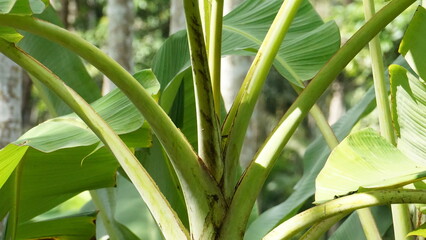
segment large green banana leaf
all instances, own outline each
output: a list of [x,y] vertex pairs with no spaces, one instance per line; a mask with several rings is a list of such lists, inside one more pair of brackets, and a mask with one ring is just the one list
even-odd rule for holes
[[417,78],[410,74],[405,74],[403,70],[399,68],[395,69],[396,73],[401,71],[402,77],[393,77],[394,81],[392,85],[392,110],[395,127],[398,137],[398,148],[414,161],[424,163],[426,158],[426,124],[425,120],[426,104],[426,87],[425,83],[426,79],[426,46],[424,36],[426,36],[426,12],[425,8],[419,7],[416,12],[405,34],[400,46],[399,51],[407,60],[410,66],[419,77]]
[[[93,154],[87,157],[94,150],[94,146],[83,147],[63,149],[47,154],[29,147],[21,161],[23,165],[20,174],[19,194],[20,198],[14,203],[10,195],[12,191],[13,186],[10,180],[6,182],[0,190],[0,217],[3,218],[12,206],[18,206],[18,215],[20,221],[26,221],[44,212],[84,190],[103,187],[112,186],[115,184],[115,172],[118,167],[118,165],[110,153],[105,150],[100,150]],[[8,161],[7,155],[3,160]]]
[[395,65],[390,65],[391,80],[392,106],[393,120],[398,137],[398,149],[418,165],[426,165],[426,85],[425,80],[414,76],[401,66]]
[[32,221],[24,223],[19,226],[20,231],[18,232],[16,240],[43,239],[73,240],[90,240],[94,239],[95,235],[95,231],[96,213],[88,213],[79,215],[40,221]]
[[[0,190],[0,218],[5,216],[12,204],[19,204],[19,215],[21,222],[30,219],[84,190],[106,187],[111,187],[115,185],[115,177],[118,164],[110,152],[100,144],[99,140],[83,122],[73,114],[72,114],[50,120],[30,130],[14,143],[10,144],[0,152],[0,179],[3,186]],[[94,108],[131,147],[151,147],[151,131],[145,123],[144,119],[137,110],[119,90],[115,90],[92,104]],[[22,168],[19,203],[12,203],[8,193],[12,186],[4,182],[13,170],[10,166],[16,165],[20,160],[23,164]],[[160,89],[155,77],[151,71],[147,70],[134,75],[154,97]],[[16,154],[9,154],[13,150]]]
[[192,145],[195,150],[197,149],[197,124],[196,120],[195,97],[193,87],[192,75],[191,71],[185,71],[182,75],[182,79],[179,87],[177,92],[177,96],[174,101],[171,109],[169,114],[174,121],[177,127],[184,133],[188,140]]
[[[45,122],[30,130],[18,139],[14,144],[23,145],[27,145],[44,152],[51,152],[59,149],[80,146],[86,146],[99,143],[99,139],[95,135],[76,114],[73,113],[68,115],[52,119]],[[92,104],[91,105],[98,113],[113,129],[116,133],[122,135],[126,138],[125,134],[129,134],[142,128],[145,129],[138,138],[138,144],[144,146],[149,146],[151,142],[151,138],[149,136],[150,132],[147,126],[143,126],[145,121],[143,117],[122,92],[115,90]],[[135,74],[135,76],[148,91],[152,96],[157,96],[160,86],[152,72],[148,69]]]
[[[408,84],[403,81],[399,85],[395,84],[392,93],[392,103],[395,122],[395,126],[398,136],[398,148],[405,152],[412,160],[423,162],[426,158],[426,131],[426,126],[424,122],[420,122],[413,118],[409,118],[405,116],[419,114],[412,112],[409,114],[404,112],[412,111],[412,109],[418,109],[418,103],[423,102],[424,107],[425,97],[413,99],[415,101],[407,102],[408,107],[398,107],[398,99],[400,96],[398,89],[403,89],[402,94],[405,92],[426,92],[425,88],[426,70],[426,58],[424,54],[426,51],[426,47],[423,36],[426,34],[426,26],[424,23],[426,20],[426,9],[419,7],[409,27],[406,32],[403,40],[398,51],[407,58],[407,60],[412,68],[415,69],[419,77],[424,81],[415,81]],[[413,235],[426,236],[426,224],[422,224],[418,229],[408,235]],[[425,188],[425,184],[417,181],[416,188]],[[423,135],[419,135],[415,133],[423,133]],[[424,108],[419,111],[425,111]],[[418,96],[421,94],[413,94]],[[424,208],[424,205],[419,208]]]
[[335,148],[330,155],[323,169],[318,176],[316,182],[316,190],[315,199],[318,203],[349,194],[367,188],[386,188],[406,185],[407,184],[426,177],[426,165],[417,164],[411,160],[398,149],[371,129],[366,129],[354,133],[350,135]]
[[[398,135],[398,149],[370,130],[358,132],[351,135],[334,150],[327,161],[326,165],[317,178],[317,185],[316,200],[320,202],[331,199],[336,196],[343,195],[366,188],[386,188],[400,186],[426,178],[426,163],[425,159],[426,153],[426,85],[425,80],[408,72],[405,68],[398,65],[391,65],[389,71],[391,78],[392,108],[393,121]],[[426,20],[425,10],[419,7],[404,37],[400,50],[405,57],[410,66],[419,75],[418,69],[426,68],[426,58],[418,57],[424,53],[423,40],[426,29],[423,24]]]
[[426,55],[424,54],[426,51],[426,46],[424,42],[424,37],[426,33],[426,25],[424,24],[426,20],[426,11],[424,7],[419,6],[403,38],[399,48],[399,52],[406,58],[410,65],[412,69],[414,69],[420,78],[424,80],[426,79],[426,68],[423,66],[426,66]]
[[188,220],[187,211],[183,195],[178,179],[169,159],[166,153],[163,149],[160,143],[155,136],[153,139],[153,146],[150,148],[141,149],[140,151],[136,152],[136,155],[142,164],[147,170],[153,178],[156,183],[173,208],[179,216],[183,224],[189,225]]
[[[275,59],[274,65],[280,74],[287,79],[300,86],[300,81],[311,79],[322,66],[340,46],[340,38],[338,29],[334,22],[324,23],[310,3],[305,0],[301,5],[296,15]],[[249,0],[242,4],[224,18],[223,35],[223,54],[253,55],[259,47],[282,2],[283,1],[267,1]]]

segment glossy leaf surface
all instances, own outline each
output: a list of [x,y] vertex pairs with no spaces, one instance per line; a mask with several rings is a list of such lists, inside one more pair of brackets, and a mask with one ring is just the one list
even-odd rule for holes
[[356,192],[362,188],[384,188],[402,186],[415,181],[420,178],[426,177],[426,165],[420,165],[416,164],[395,147],[371,129],[366,129],[350,135],[344,140],[333,150],[324,167],[318,176],[316,182],[316,191],[315,198],[316,202],[321,202]]
[[18,164],[19,162],[25,154],[28,148],[27,146],[22,147],[11,144],[9,144],[4,148],[0,150],[0,189],[12,173]]
[[[294,83],[300,85],[300,81],[307,80],[313,77],[322,66],[340,46],[340,39],[338,29],[334,22],[324,23],[310,3],[306,0],[300,7],[282,44],[275,60],[274,65],[280,74]],[[246,1],[229,14],[224,18],[223,47],[223,54],[253,55],[258,49],[282,2],[283,1],[254,1]]]
[[426,20],[426,9],[419,7],[412,20],[401,43],[399,51],[406,58],[409,65],[415,72],[417,76],[413,75],[402,67],[393,65],[391,67],[391,85],[392,109],[393,119],[398,138],[398,148],[414,161],[422,164],[426,164],[426,87],[426,78],[426,46],[424,43],[424,37],[426,34],[426,26],[424,23]]
[[25,155],[20,161],[23,161],[22,172],[20,176],[20,182],[19,193],[20,197],[18,202],[13,203],[8,193],[11,187],[9,180],[0,190],[0,217],[4,217],[12,204],[17,204],[19,211],[19,217],[20,221],[26,221],[48,210],[62,202],[85,190],[106,187],[112,187],[115,183],[115,176],[118,164],[109,152],[104,149],[99,150],[95,153],[87,157],[93,151],[95,146],[90,146],[86,147],[81,147],[62,149],[49,154],[38,151],[32,148],[28,149]]

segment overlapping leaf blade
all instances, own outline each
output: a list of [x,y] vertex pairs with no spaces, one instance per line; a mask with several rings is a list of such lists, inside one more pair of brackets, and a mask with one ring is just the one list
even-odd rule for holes
[[187,211],[183,194],[180,184],[171,162],[166,153],[163,149],[159,141],[154,137],[153,141],[153,145],[151,148],[143,149],[135,154],[150,174],[159,187],[162,192],[169,202],[172,207],[179,216],[183,224],[186,224],[188,227],[188,220]]
[[177,127],[184,133],[186,137],[193,147],[195,149],[197,149],[197,124],[196,120],[195,97],[193,87],[192,77],[192,73],[189,71],[187,71],[183,74],[181,83],[177,93],[177,96],[174,101],[171,110],[169,114],[174,121]]
[[[12,155],[2,161],[6,163],[13,163],[23,161],[23,168],[21,176],[19,208],[19,216],[22,221],[29,219],[51,208],[82,191],[92,189],[114,186],[116,171],[119,165],[110,152],[104,148],[100,148],[100,141],[82,121],[73,114],[50,120],[32,129],[15,142],[23,149],[29,147],[21,159],[15,160]],[[136,147],[151,147],[151,133],[142,116],[120,90],[116,90],[92,104],[94,108],[112,127],[127,142]],[[139,79],[152,95],[156,95],[159,90],[159,85],[151,71],[147,70],[135,75]],[[12,203],[7,193],[10,187],[7,183],[0,191],[0,207],[0,217],[5,216]],[[10,173],[5,169],[0,175],[7,177]]]
[[25,154],[28,148],[27,146],[22,147],[14,145],[11,144],[0,150],[0,189],[12,173],[18,164],[19,162]]
[[[15,144],[24,144],[32,147],[44,152],[51,152],[59,149],[80,146],[88,146],[99,143],[99,139],[95,135],[76,114],[73,113],[68,115],[52,119],[45,122],[30,130],[18,139]],[[144,118],[122,92],[115,90],[92,104],[92,106],[105,121],[120,135],[129,134],[141,128],[138,139],[140,146],[148,146],[151,144],[150,131],[144,123]],[[151,71],[145,70],[135,75],[143,84],[152,95],[156,95],[159,90],[159,85]]]
[[[17,204],[19,211],[19,217],[20,221],[26,221],[48,210],[64,201],[85,190],[106,187],[112,187],[115,183],[115,176],[118,164],[110,153],[104,149],[99,150],[95,153],[87,157],[94,149],[94,146],[61,149],[51,153],[45,153],[29,148],[22,159],[23,163],[20,179],[19,193],[20,197],[18,202],[13,202],[9,195],[11,187],[9,180],[0,190],[0,218],[4,217],[12,205]],[[81,161],[86,158],[83,163]]]
[[426,85],[424,80],[414,76],[401,66],[395,65],[390,66],[391,78],[392,108],[393,118],[396,130],[398,134],[398,148],[412,160],[418,164],[426,165],[426,92]]
[[[339,31],[335,23],[331,22],[324,24],[322,20],[308,1],[305,1],[300,7],[298,12],[280,48],[275,60],[274,65],[280,74],[294,83],[300,85],[300,81],[307,80],[313,77],[315,74],[339,47],[340,43]],[[224,18],[223,35],[223,54],[253,55],[260,45],[282,2],[283,1],[253,1],[245,1],[245,2]]]
[[397,66],[390,66],[393,70],[392,77],[392,106],[393,118],[398,136],[398,148],[414,161],[421,163],[426,164],[426,82],[425,84],[426,74],[426,44],[424,44],[424,36],[426,36],[426,9],[419,7],[410,24],[405,34],[400,46],[399,51],[407,60],[410,66],[417,73],[418,77],[411,74],[401,67]]
[[89,214],[82,214],[77,216],[73,216],[48,220],[44,221],[40,221],[30,222],[24,223],[19,226],[19,230],[17,234],[17,240],[40,239],[55,239],[78,240],[87,240],[94,239],[95,235],[95,227],[96,213],[91,213]]
[[171,80],[175,78],[178,74],[182,72],[189,67],[190,61],[189,50],[186,33],[185,31],[179,31],[168,38],[163,44],[159,50],[154,57],[153,64],[152,68],[160,83],[162,91],[167,88]]
[[318,176],[316,182],[316,191],[315,198],[316,202],[322,202],[357,191],[361,188],[384,188],[402,186],[415,181],[420,178],[426,178],[426,165],[417,165],[394,146],[371,129],[367,129],[351,134],[333,150],[324,167]]

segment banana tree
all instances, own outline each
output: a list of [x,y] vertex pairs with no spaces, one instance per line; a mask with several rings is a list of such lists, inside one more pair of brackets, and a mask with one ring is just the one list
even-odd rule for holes
[[[416,0],[393,0],[375,14],[373,2],[364,2],[367,22],[341,47],[337,25],[333,22],[324,23],[307,0],[248,0],[223,18],[223,1],[184,0],[187,30],[176,33],[166,40],[156,56],[152,68],[131,75],[99,49],[75,34],[62,28],[47,0],[6,0],[0,2],[0,51],[27,71],[55,117],[35,127],[0,151],[0,216],[6,224],[3,239],[94,239],[99,225],[103,226],[110,239],[140,239],[141,235],[119,215],[125,200],[121,197],[128,187],[134,187],[147,209],[136,207],[126,214],[143,216],[141,224],[156,223],[160,234],[145,235],[145,238],[188,239],[287,239],[312,226],[301,238],[317,238],[336,222],[357,209],[362,221],[370,223],[364,229],[367,238],[380,237],[372,212],[365,207],[405,203],[392,206],[396,239],[403,239],[411,230],[406,203],[426,204],[426,196],[422,180],[425,176],[425,78],[426,60],[423,54],[425,47],[422,36],[426,36],[426,11],[419,7],[401,43],[400,52],[408,62],[409,70],[396,64],[390,67],[392,100],[389,104],[377,34]],[[308,113],[312,114],[325,140],[314,141],[305,157],[311,162],[293,195],[285,202],[258,216],[253,210],[257,197],[278,157],[302,120]],[[287,79],[299,95],[243,172],[239,169],[239,160],[244,138],[252,112],[271,66]],[[336,77],[364,46],[370,42],[374,71],[374,88],[332,129],[327,123],[316,102]],[[227,54],[254,55],[254,60],[231,109],[226,113],[221,107],[220,84],[220,57]],[[97,210],[48,219],[42,214],[84,190],[91,190],[94,205]],[[98,89],[87,73],[80,59],[84,59],[108,77],[119,88],[101,99]],[[376,99],[380,116],[381,136],[373,130],[364,130],[348,135],[353,126],[370,110]],[[299,207],[314,193],[318,205],[298,214]],[[117,193],[98,189],[117,186]],[[422,234],[420,229],[410,234]],[[316,192],[313,184],[316,177]]]

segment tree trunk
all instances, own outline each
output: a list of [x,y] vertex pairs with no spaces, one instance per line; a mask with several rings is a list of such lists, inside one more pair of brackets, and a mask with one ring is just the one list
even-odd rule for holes
[[[133,48],[132,44],[133,40],[133,28],[132,30],[134,15],[134,6],[132,0],[109,0],[107,8],[108,26],[108,38],[107,53],[127,70],[132,73],[133,67]],[[104,78],[102,93],[106,94],[117,87],[108,79]]]
[[21,115],[22,97],[22,83],[23,79],[22,75],[22,71],[19,66],[0,53],[0,125],[0,146],[1,148],[5,146],[9,143],[16,140],[20,136],[22,129],[22,119]]
[[329,109],[328,120],[329,124],[331,125],[338,121],[343,114],[345,113],[344,98],[344,93],[343,84],[338,81],[334,81],[331,87],[331,97],[329,105]]
[[[0,148],[2,148],[11,142],[16,140],[21,134],[22,130],[22,120],[21,116],[22,98],[22,82],[23,80],[21,68],[8,58],[0,53]],[[2,233],[4,230],[5,219],[0,222],[0,238],[3,238]]]
[[171,0],[170,15],[170,27],[169,34],[171,35],[178,31],[185,29],[186,24],[184,11],[183,8],[183,1],[181,0]]
[[60,14],[63,25],[64,23],[64,28],[68,29],[69,27],[69,23],[68,19],[69,13],[69,0],[61,0],[61,9]]

